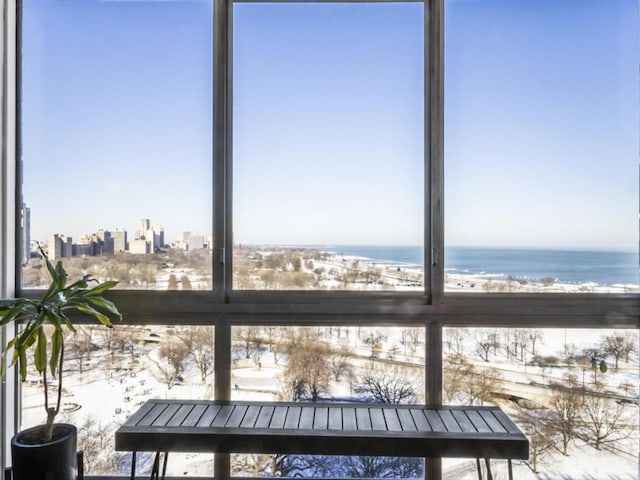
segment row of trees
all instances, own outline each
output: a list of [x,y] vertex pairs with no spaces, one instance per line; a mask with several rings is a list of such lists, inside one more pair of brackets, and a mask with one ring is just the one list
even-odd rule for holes
[[[182,290],[192,289],[192,279],[197,279],[199,284],[211,289],[212,280],[212,265],[211,252],[205,249],[190,251],[169,248],[161,252],[145,255],[125,253],[120,253],[113,255],[91,256],[78,256],[61,259],[70,278],[80,278],[83,274],[88,272],[100,280],[114,280],[119,282],[118,289],[139,288],[148,288],[157,286],[159,280],[165,273],[168,268],[176,267],[193,272],[191,279],[183,274],[180,279]],[[44,288],[49,283],[49,277],[42,259],[31,259],[28,264],[23,267],[23,283],[26,288]],[[174,275],[170,275],[168,289],[178,289],[178,280]]]
[[619,368],[619,362],[623,360],[628,363],[632,354],[638,350],[638,333],[634,331],[614,331],[610,334],[601,337],[597,345],[578,352],[573,344],[565,342],[563,350],[563,359],[552,357],[542,357],[538,355],[537,347],[544,339],[543,330],[526,328],[504,329],[475,329],[449,328],[445,331],[445,342],[447,354],[463,355],[476,352],[485,363],[490,361],[490,354],[495,357],[502,356],[508,360],[527,362],[527,358],[537,363],[543,362],[548,364],[550,360],[566,364],[578,363],[586,357],[590,361],[594,358],[603,359],[612,358],[615,370]]

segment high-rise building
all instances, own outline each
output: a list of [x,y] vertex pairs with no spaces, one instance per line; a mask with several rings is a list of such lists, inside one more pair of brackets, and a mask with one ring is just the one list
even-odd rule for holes
[[133,240],[129,244],[129,252],[133,254],[150,254],[152,251],[152,242],[144,239],[138,239]]
[[153,239],[154,249],[160,249],[165,246],[164,227],[159,224],[152,224],[151,228],[153,232]]
[[61,258],[67,258],[72,256],[73,252],[72,237],[61,234],[54,234],[49,241],[48,250],[48,255],[50,260],[55,260]]
[[111,236],[113,240],[113,253],[115,254],[124,252],[128,250],[127,237],[127,232],[123,230],[115,230],[110,232]]
[[31,243],[30,232],[30,208],[23,203],[21,211],[21,244],[22,264],[25,265],[27,264],[30,258]]

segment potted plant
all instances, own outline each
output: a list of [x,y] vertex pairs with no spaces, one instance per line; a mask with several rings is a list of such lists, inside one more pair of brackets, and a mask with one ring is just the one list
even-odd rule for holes
[[[29,357],[42,379],[44,391],[45,424],[18,432],[11,441],[12,457],[12,471],[14,480],[42,480],[51,478],[57,480],[76,480],[76,454],[77,432],[73,425],[53,422],[61,407],[64,352],[64,335],[66,331],[75,332],[73,322],[67,313],[76,311],[93,317],[106,327],[113,328],[109,315],[123,318],[116,306],[110,301],[102,297],[103,293],[117,285],[115,281],[100,283],[89,274],[68,285],[66,272],[60,262],[53,266],[44,251],[40,249],[52,281],[41,299],[19,298],[0,301],[0,327],[16,321],[21,328],[2,350],[0,368],[3,376],[7,365],[7,355],[11,352],[10,366],[17,363],[21,380],[26,380]],[[54,379],[57,375],[57,398],[54,405],[49,398],[48,383],[49,373]]]

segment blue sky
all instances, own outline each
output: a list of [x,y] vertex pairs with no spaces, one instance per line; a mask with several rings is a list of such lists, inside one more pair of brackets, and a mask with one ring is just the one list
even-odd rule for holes
[[[634,0],[452,0],[446,2],[445,183],[446,240],[450,244],[567,247],[611,247],[633,249],[638,244],[638,84],[638,3]],[[304,244],[422,244],[423,150],[423,40],[421,4],[242,4],[234,8],[234,233],[237,242]],[[143,216],[165,226],[169,241],[188,231],[211,231],[211,5],[204,1],[159,2],[26,0],[24,19],[24,199],[31,208],[33,239],[44,239],[56,232],[77,236],[107,227],[133,230]]]

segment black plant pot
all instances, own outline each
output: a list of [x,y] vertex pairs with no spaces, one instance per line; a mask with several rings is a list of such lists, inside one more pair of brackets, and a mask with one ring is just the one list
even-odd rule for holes
[[51,441],[46,443],[34,443],[34,439],[41,438],[44,426],[33,427],[17,433],[11,440],[12,464],[12,480],[76,480],[77,470],[77,431],[74,425],[66,424],[54,424],[53,437]]

